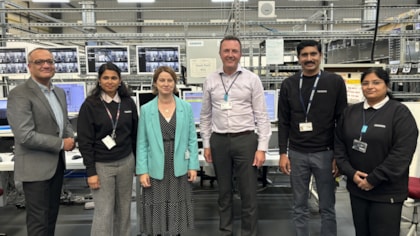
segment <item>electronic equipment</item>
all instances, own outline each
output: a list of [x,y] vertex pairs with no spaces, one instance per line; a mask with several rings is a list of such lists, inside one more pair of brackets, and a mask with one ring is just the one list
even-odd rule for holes
[[163,45],[157,46],[159,45],[142,45],[136,47],[137,57],[137,74],[142,75],[152,75],[157,68],[161,66],[168,66],[172,68],[176,74],[181,74],[180,55],[180,46]]
[[190,103],[192,108],[194,119],[195,124],[198,125],[200,122],[200,114],[202,105],[203,95],[203,91],[183,91],[182,98],[189,103]]
[[80,63],[78,55],[78,48],[76,47],[55,47],[53,48],[47,48],[53,55],[53,57],[55,65],[56,74],[80,74]]
[[97,74],[98,70],[101,65],[106,63],[111,62],[118,66],[121,70],[121,74],[130,74],[129,51],[128,46],[86,46],[86,61],[87,59],[86,68],[86,74]]
[[0,47],[0,75],[7,75],[26,74],[28,73],[27,64],[28,64],[27,53],[27,49],[25,48],[12,48]]
[[264,90],[264,94],[266,103],[267,111],[269,118],[270,122],[275,122],[278,120],[277,113],[278,108],[277,107],[278,98],[278,94],[277,90]]
[[137,101],[138,111],[140,111],[141,106],[147,103],[155,98],[156,96],[157,95],[153,94],[151,90],[146,91],[142,90],[140,91],[136,91],[136,95]]
[[76,116],[77,116],[82,105],[86,98],[86,83],[84,82],[57,82],[53,81],[53,85],[63,89],[65,91],[67,104],[68,115],[69,117]]

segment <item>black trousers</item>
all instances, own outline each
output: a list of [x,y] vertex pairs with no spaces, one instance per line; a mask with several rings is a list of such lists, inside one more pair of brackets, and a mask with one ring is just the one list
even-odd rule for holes
[[43,181],[27,182],[23,182],[23,189],[25,197],[26,220],[28,236],[54,236],[56,223],[59,209],[61,193],[65,168],[63,158],[64,158],[60,153],[60,155],[56,171],[51,179]]
[[351,206],[353,215],[353,219],[356,232],[356,236],[379,236],[383,235],[390,236],[400,236],[400,230],[401,214],[402,210],[403,202],[394,203],[390,203],[378,202],[367,200],[350,194]]
[[257,168],[252,165],[257,148],[258,142],[256,134],[253,132],[238,136],[232,136],[213,133],[210,139],[210,144],[214,167],[219,189],[219,196],[218,203],[219,207],[220,223],[219,227],[220,231],[220,235],[227,236],[233,235],[233,176],[236,179],[241,199],[241,236],[257,236],[257,224],[258,220],[257,209]]

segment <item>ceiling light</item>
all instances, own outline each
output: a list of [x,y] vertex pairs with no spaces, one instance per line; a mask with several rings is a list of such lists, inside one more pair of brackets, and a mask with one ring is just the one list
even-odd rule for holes
[[156,1],[154,0],[117,0],[117,2],[122,3],[153,3]]
[[[234,2],[234,0],[211,0],[211,2]],[[239,2],[248,2],[248,0],[239,0]]]
[[32,2],[41,3],[68,3],[71,1],[69,0],[32,0]]

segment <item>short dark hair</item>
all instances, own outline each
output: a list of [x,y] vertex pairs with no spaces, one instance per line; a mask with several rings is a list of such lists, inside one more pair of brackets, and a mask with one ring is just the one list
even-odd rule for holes
[[317,47],[318,52],[321,53],[322,53],[322,51],[321,44],[318,42],[314,40],[307,40],[300,42],[297,46],[297,56],[299,57],[301,50],[306,47]]
[[224,41],[227,41],[232,40],[237,41],[240,45],[240,49],[242,53],[242,45],[240,39],[237,37],[232,35],[228,35],[226,36],[221,40],[219,48],[219,53],[221,49],[221,47]]

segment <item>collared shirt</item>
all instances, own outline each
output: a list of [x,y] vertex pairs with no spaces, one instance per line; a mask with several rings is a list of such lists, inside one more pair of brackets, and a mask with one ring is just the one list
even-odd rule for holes
[[38,82],[34,79],[33,79],[38,85],[48,101],[52,109],[55,116],[55,118],[59,127],[60,132],[59,133],[59,137],[63,137],[64,127],[64,116],[62,108],[54,92],[54,87],[51,83],[51,87],[50,89],[46,86]]
[[380,109],[382,107],[389,101],[389,97],[387,95],[383,100],[373,106],[370,106],[365,99],[363,106],[364,109],[372,108],[376,110]]
[[116,94],[114,97],[115,98],[112,98],[104,92],[102,90],[101,94],[101,98],[102,98],[104,102],[109,103],[111,103],[113,100],[115,103],[119,103],[121,102],[121,98],[119,96],[118,91]]
[[[258,150],[265,151],[268,149],[268,145],[271,134],[271,125],[268,116],[263,87],[260,78],[255,74],[248,70],[242,68],[238,65],[237,71],[230,76],[224,73],[222,68],[208,76],[203,86],[203,92],[204,92],[201,112],[200,115],[200,130],[204,148],[210,147],[210,137],[212,132],[223,133],[237,133],[249,130],[256,130],[258,135]],[[224,110],[220,107],[224,101],[226,92],[228,101],[233,105],[231,109]]]

